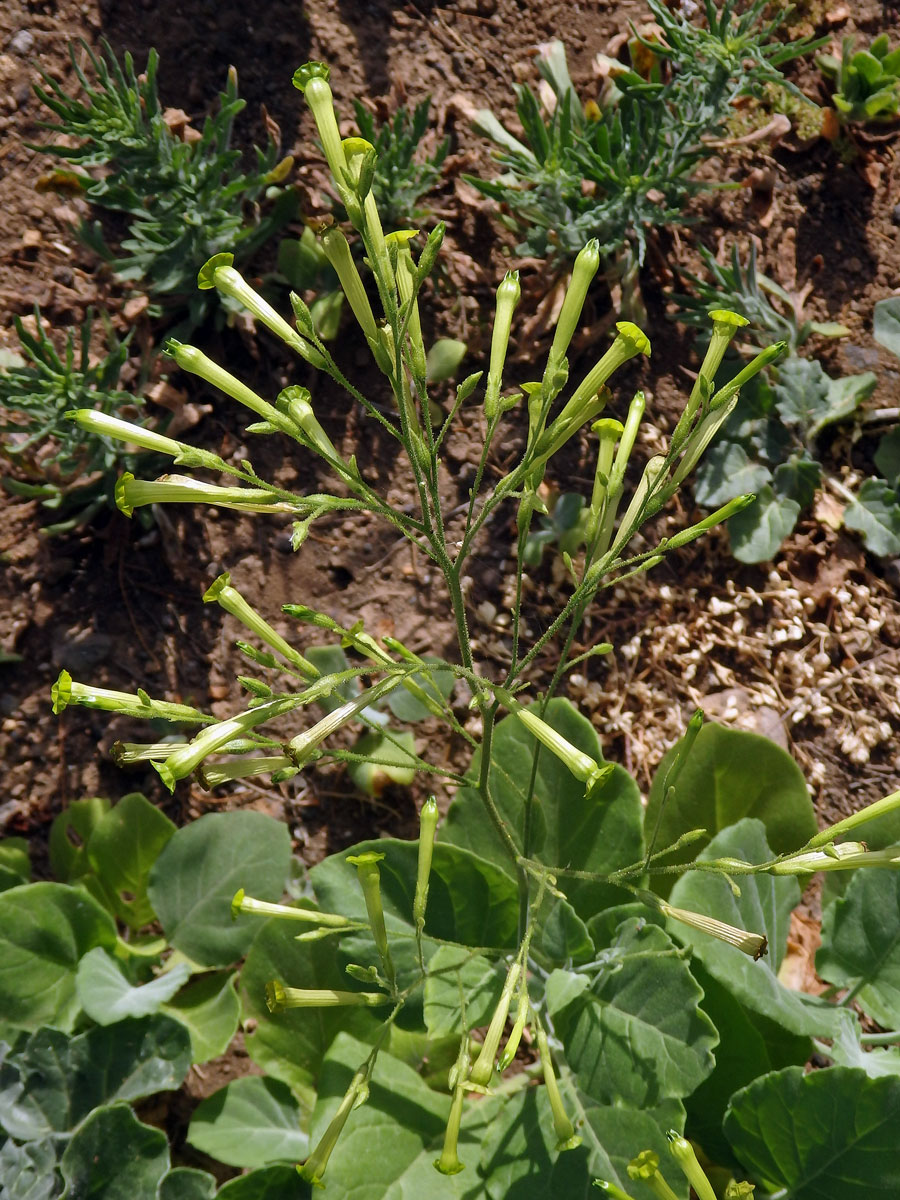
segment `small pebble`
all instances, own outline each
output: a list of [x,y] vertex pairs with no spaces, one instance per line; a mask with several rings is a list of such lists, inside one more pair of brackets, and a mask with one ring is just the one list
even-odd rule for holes
[[30,53],[34,47],[35,41],[33,34],[27,30],[22,30],[14,35],[9,44],[9,48],[13,53],[24,56]]

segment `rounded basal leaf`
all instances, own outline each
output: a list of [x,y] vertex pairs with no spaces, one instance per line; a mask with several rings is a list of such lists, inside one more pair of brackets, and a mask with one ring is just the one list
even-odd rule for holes
[[202,1102],[195,1111],[186,1138],[194,1147],[227,1164],[240,1167],[257,1167],[280,1162],[291,1163],[304,1160],[308,1150],[308,1136],[299,1126],[304,1115],[290,1088],[278,1080],[249,1076],[234,1081]]
[[175,832],[176,826],[140,793],[133,793],[123,797],[114,808],[105,814],[93,830],[88,846],[88,859],[110,898],[116,916],[135,930],[153,921],[155,914],[147,896],[147,883],[151,867],[165,845]]
[[157,1011],[165,1001],[170,1000],[186,981],[190,974],[190,967],[184,963],[176,965],[172,970],[143,985],[133,986],[123,974],[116,960],[104,948],[98,947],[86,954],[79,963],[76,978],[76,989],[79,1001],[86,1014],[100,1025],[110,1025],[127,1017],[142,1017]]
[[794,1200],[893,1200],[900,1192],[900,1156],[896,1134],[900,1124],[900,1077],[871,1079],[861,1070],[837,1067],[805,1074],[803,1067],[792,1067],[763,1077],[734,1095],[725,1117],[725,1131],[740,1162],[769,1192],[782,1188]]
[[73,1028],[80,1009],[75,983],[78,964],[83,955],[95,947],[114,948],[117,933],[111,917],[96,901],[80,889],[57,883],[41,882],[10,889],[0,894],[0,1014],[4,1021],[16,1028],[32,1030],[44,1025],[65,1030]]
[[886,557],[900,555],[900,507],[895,490],[882,480],[869,478],[864,481],[855,500],[845,509],[844,522],[846,527],[860,533],[868,549],[877,556]]
[[[817,832],[815,814],[802,772],[788,753],[767,738],[748,732],[731,729],[709,722],[700,729],[676,781],[674,791],[665,804],[654,847],[658,851],[675,842],[682,833],[695,828],[705,829],[707,835],[662,860],[667,865],[694,860],[720,831],[748,816],[763,822],[767,842],[776,853],[783,853],[801,846]],[[654,776],[643,825],[649,838],[656,828],[666,777],[680,750],[680,742],[665,755]],[[653,876],[652,887],[664,897],[672,889],[671,876]]]
[[441,946],[429,961],[429,974],[425,984],[424,1003],[424,1019],[429,1035],[434,1039],[461,1033],[461,996],[465,999],[466,1028],[472,1028],[488,1024],[495,1009],[502,990],[505,977],[505,969],[479,955],[474,955],[464,947]]
[[900,296],[892,296],[877,303],[874,308],[873,336],[877,341],[900,359]]
[[816,968],[821,977],[839,987],[858,989],[856,999],[861,1008],[887,1029],[900,1028],[900,872],[892,870],[860,870],[853,875],[843,899],[838,900],[826,910],[822,924],[822,946],[816,956]]
[[623,1103],[637,1109],[651,1107],[667,1099],[687,1096],[713,1071],[717,1032],[700,1006],[703,994],[677,948],[661,928],[631,917],[621,924],[594,979],[566,971],[553,971],[546,984],[546,997],[557,1034],[563,1041],[567,1060],[577,1076],[579,1089],[599,1104]]
[[800,512],[800,506],[794,499],[777,494],[770,485],[766,484],[758,489],[756,501],[731,518],[728,524],[732,552],[738,561],[748,563],[757,563],[769,561],[777,554],[784,540],[793,530]]
[[260,899],[272,901],[280,900],[289,870],[291,850],[290,837],[286,825],[253,811],[209,814],[178,830],[167,844],[151,869],[148,896],[170,942],[196,963],[211,967],[229,965],[246,951],[259,927],[254,921],[231,921],[231,900],[239,887]]
[[128,1019],[111,1026],[95,1028],[74,1038],[47,1028],[38,1030],[6,1058],[0,1072],[0,1124],[11,1137],[29,1141],[67,1132],[76,1127],[94,1108],[119,1100],[129,1101],[180,1087],[191,1065],[190,1044],[186,1030],[168,1017],[157,1015],[142,1019]]
[[0,1177],[3,1200],[54,1200],[60,1193],[61,1182],[56,1169],[57,1153],[53,1141],[49,1140],[18,1145],[11,1140],[6,1140],[0,1148]]
[[94,1110],[73,1135],[61,1159],[61,1170],[66,1185],[62,1200],[135,1200],[139,1197],[155,1197],[158,1184],[169,1168],[169,1149],[166,1135],[161,1131],[141,1123],[126,1104],[118,1104]]
[[[532,826],[531,853],[552,870],[555,865],[604,874],[637,861],[644,850],[641,830],[642,810],[637,785],[621,767],[615,766],[610,778],[593,795],[585,795],[585,787],[555,755],[541,749],[531,814]],[[494,733],[490,779],[495,804],[520,849],[527,793],[537,741],[518,718],[512,714],[498,723]],[[496,864],[503,871],[513,877],[514,868],[475,788],[463,788],[457,793],[438,835],[439,840],[466,848]],[[542,719],[576,747],[602,765],[603,761],[598,738],[591,724],[566,700],[556,698],[547,706]],[[578,915],[585,920],[623,894],[614,889],[588,881],[565,879],[558,882]],[[476,776],[480,766],[480,750],[473,755],[470,775]]]
[[193,1063],[201,1064],[225,1053],[237,1029],[240,1016],[240,1004],[235,991],[236,973],[221,971],[206,974],[191,980],[167,1003],[162,1006],[162,1010],[183,1024],[190,1033]]
[[31,871],[27,839],[15,837],[0,840],[0,892],[30,882],[31,876]]
[[697,503],[706,507],[713,508],[743,494],[757,491],[772,479],[771,471],[762,463],[751,460],[741,443],[726,441],[712,447],[704,457],[704,463],[695,488],[695,496]]
[[55,818],[51,826],[49,841],[50,864],[55,877],[62,882],[72,882],[90,870],[90,864],[87,855],[87,845],[94,830],[110,807],[109,800],[99,797],[93,797],[73,801]]

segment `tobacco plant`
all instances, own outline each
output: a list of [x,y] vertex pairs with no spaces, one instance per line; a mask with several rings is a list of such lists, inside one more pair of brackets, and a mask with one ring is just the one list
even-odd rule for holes
[[[296,494],[212,453],[90,412],[75,413],[77,423],[152,447],[192,471],[209,470],[224,483],[176,473],[154,481],[122,476],[117,495],[125,513],[150,503],[197,502],[290,520],[297,551],[323,513],[375,513],[403,535],[444,580],[457,636],[456,655],[432,659],[298,602],[285,607],[290,618],[341,643],[349,665],[324,669],[252,607],[226,575],[206,593],[254,637],[240,648],[255,664],[243,710],[224,720],[188,705],[76,682],[64,671],[52,691],[56,712],[73,705],[200,729],[128,749],[172,789],[192,775],[215,785],[257,774],[279,781],[315,762],[358,762],[360,755],[331,739],[352,722],[398,742],[377,720],[379,702],[396,695],[445,723],[471,756],[467,767],[435,763],[414,743],[407,762],[456,790],[444,822],[433,799],[422,805],[418,840],[371,840],[331,855],[309,872],[309,888],[288,904],[274,902],[288,867],[273,859],[261,889],[249,837],[213,862],[199,852],[205,818],[173,836],[177,861],[199,867],[189,888],[158,876],[153,907],[170,941],[196,962],[207,936],[233,957],[249,942],[241,989],[248,1051],[300,1108],[306,1159],[278,1177],[279,1196],[306,1196],[321,1183],[339,1195],[480,1197],[590,1195],[595,1178],[612,1197],[687,1196],[687,1178],[706,1200],[714,1193],[683,1139],[695,1141],[733,1196],[759,1188],[800,1198],[888,1194],[899,1185],[894,1136],[900,1089],[893,1056],[866,1051],[855,1012],[792,992],[779,982],[789,914],[811,872],[900,865],[900,846],[874,850],[846,836],[900,808],[898,792],[819,833],[802,775],[786,753],[762,738],[703,724],[700,712],[657,771],[646,811],[629,773],[604,759],[595,730],[558,692],[567,669],[614,650],[605,642],[573,652],[583,616],[605,589],[644,571],[748,505],[745,495],[700,522],[662,536],[651,521],[691,474],[747,384],[785,349],[775,343],[717,389],[712,381],[743,316],[716,310],[710,344],[668,448],[635,471],[632,459],[646,400],[639,391],[621,415],[596,422],[596,474],[586,516],[586,540],[566,599],[543,631],[531,635],[521,622],[526,544],[541,503],[538,490],[559,451],[614,401],[606,383],[618,368],[651,350],[645,334],[626,321],[597,362],[570,385],[569,345],[600,256],[596,240],[580,251],[541,376],[519,388],[503,376],[519,280],[510,272],[498,287],[488,368],[463,380],[444,419],[433,422],[418,294],[441,248],[441,225],[414,256],[411,230],[384,233],[372,190],[378,160],[369,142],[339,136],[326,67],[309,62],[293,76],[314,115],[333,180],[370,265],[381,315],[377,318],[342,229],[328,230],[329,255],[372,357],[366,393],[343,373],[298,296],[291,324],[256,294],[223,253],[202,268],[199,285],[234,299],[307,364],[342,387],[397,450],[416,496],[412,508],[397,508],[368,482],[366,465],[329,440],[306,389],[291,385],[270,402],[190,345],[171,344],[174,359],[252,413],[247,435],[279,433],[319,460],[336,482],[311,495]],[[517,557],[507,662],[500,667],[480,660],[462,583],[473,551],[502,513],[517,522]],[[878,1003],[868,1011],[895,1028],[895,939],[882,954],[848,932],[860,920],[877,941],[896,869],[854,877],[840,924],[859,954],[836,953],[830,979]],[[465,404],[483,429],[482,451],[464,511],[446,508],[440,462],[447,432]],[[233,1147],[252,1081],[237,1080],[211,1099],[201,1148]],[[524,407],[522,454],[499,478],[486,471],[492,448],[515,419]],[[805,1076],[814,1036],[838,1066]],[[657,1170],[671,1143],[685,1179]],[[876,906],[850,893],[872,878],[880,889]],[[552,646],[556,665],[549,680],[539,677],[537,662]],[[265,1107],[270,1128],[286,1122],[278,1105]],[[221,933],[231,881],[234,925]],[[303,712],[316,701],[327,711],[312,721]],[[199,907],[202,937],[188,936]]]

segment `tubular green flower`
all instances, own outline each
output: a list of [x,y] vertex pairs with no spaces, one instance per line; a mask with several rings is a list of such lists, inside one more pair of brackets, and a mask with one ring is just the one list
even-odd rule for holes
[[51,689],[52,711],[56,714],[61,713],[69,704],[114,712],[143,719],[160,719],[185,723],[215,724],[216,718],[191,706],[152,699],[147,693],[140,690],[136,695],[74,682],[69,672],[63,669]]
[[854,869],[862,867],[900,868],[900,845],[870,852],[864,842],[847,842],[836,845],[830,844],[819,850],[800,852],[774,864],[770,869],[773,875],[803,875],[815,872]]
[[507,354],[513,314],[519,302],[521,291],[518,271],[508,271],[497,289],[495,315],[492,333],[491,349],[484,404],[486,417],[489,423],[495,420],[499,412],[499,401],[503,370]]
[[375,318],[364,286],[353,258],[346,238],[338,227],[330,226],[321,236],[322,247],[331,265],[335,271],[351,309],[377,359],[376,346],[380,346]]
[[73,409],[65,412],[64,416],[75,423],[85,431],[135,445],[145,449],[175,457],[181,454],[184,444],[154,431],[93,409]]
[[868,805],[840,821],[829,826],[809,840],[803,850],[810,850],[821,846],[869,821],[895,811],[900,807],[900,790]]
[[557,323],[552,344],[548,357],[548,368],[559,363],[566,354],[579,320],[590,284],[599,269],[600,259],[598,239],[594,238],[589,241],[576,256],[571,279],[569,283]]
[[501,1073],[509,1067],[515,1058],[527,1020],[530,1008],[526,982],[523,974],[519,986],[520,990],[515,1021],[511,1032],[504,1049],[498,1060],[497,1069]]
[[768,950],[766,935],[751,933],[708,916],[672,906],[662,901],[657,901],[655,906],[664,915],[705,933],[729,944],[756,960],[766,955]]
[[613,768],[611,764],[599,764],[587,754],[576,747],[538,716],[518,703],[510,696],[503,695],[503,701],[538,740],[558,758],[562,761],[574,776],[585,783],[588,792],[603,784],[612,774]]
[[783,354],[787,347],[786,341],[780,341],[764,349],[729,382],[713,395],[710,401],[710,411],[713,412],[729,403],[732,397],[736,397],[742,387]]
[[615,1184],[609,1181],[598,1179],[593,1180],[593,1186],[598,1188],[605,1192],[613,1200],[633,1200],[633,1198],[621,1188]]
[[346,165],[334,108],[333,95],[328,81],[330,73],[329,68],[323,63],[309,62],[295,71],[292,82],[297,89],[302,92],[313,115],[328,165],[336,182],[343,185]]
[[308,390],[297,385],[291,385],[280,392],[277,401],[278,406],[283,405],[291,419],[319,452],[328,459],[341,463],[341,457],[316,417],[310,401],[310,394]]
[[661,541],[660,548],[675,549],[687,544],[716,526],[726,521],[752,504],[756,498],[756,494],[744,494],[733,499],[700,521],[670,537]]
[[413,916],[419,936],[424,928],[431,868],[436,831],[439,815],[437,803],[434,796],[430,796],[423,805],[420,814],[420,823],[418,847],[417,879],[413,905]]
[[391,987],[395,988],[396,976],[388,942],[381,898],[379,862],[385,858],[383,854],[375,852],[365,852],[358,856],[348,856],[346,861],[357,867],[358,879],[363,892],[371,931],[387,979]]
[[152,762],[154,767],[169,790],[173,791],[176,782],[192,773],[206,757],[225,746],[228,742],[255,727],[297,707],[299,702],[296,697],[277,699],[250,709],[233,718],[208,727],[196,736],[184,750],[178,750],[162,762]]
[[465,1081],[469,1071],[468,1036],[464,1034],[460,1051],[454,1068],[451,1072],[451,1081],[453,1085],[453,1095],[441,1156],[432,1163],[440,1173],[449,1176],[457,1174],[465,1168],[458,1156],[458,1142],[465,1092]]
[[301,989],[286,987],[278,980],[271,980],[266,985],[266,1003],[270,1012],[277,1013],[292,1008],[311,1008],[357,1006],[376,1007],[389,1003],[389,998],[385,993],[353,992],[330,989]]
[[676,1131],[670,1129],[667,1133],[670,1151],[696,1194],[699,1200],[717,1200],[714,1189],[702,1168],[690,1143]]
[[632,526],[637,520],[646,503],[653,493],[657,492],[667,473],[665,456],[657,455],[651,457],[647,462],[641,477],[630,502],[620,522],[619,531],[621,536],[625,537]]
[[409,236],[417,234],[417,230],[408,230],[387,235],[387,243],[397,242],[397,268],[396,275],[401,302],[410,306],[407,326],[410,345],[410,355],[413,373],[424,381],[427,375],[427,365],[415,287],[417,278],[416,269],[408,243]]
[[214,287],[223,294],[234,299],[311,365],[320,368],[324,366],[324,359],[264,298],[249,285],[240,273],[225,259],[233,256],[218,255],[202,268],[199,276],[201,288]]
[[469,1075],[469,1081],[481,1087],[487,1087],[493,1078],[494,1066],[498,1052],[500,1039],[504,1030],[512,997],[521,969],[520,964],[516,961],[509,968],[500,998],[485,1036],[483,1045]]
[[296,507],[287,501],[276,499],[267,489],[244,487],[226,487],[210,484],[192,477],[177,475],[164,475],[153,481],[136,479],[130,472],[126,472],[116,481],[115,496],[117,506],[127,517],[131,516],[135,508],[153,504],[202,502],[238,511],[268,513],[284,512],[291,513],[297,511]]
[[672,436],[672,447],[677,449],[688,433],[690,426],[703,398],[704,393],[711,394],[715,377],[726,351],[738,328],[745,326],[749,323],[747,318],[731,310],[711,310],[709,315],[713,322],[713,333],[697,378],[684,411],[680,417]]
[[229,573],[225,572],[217,578],[204,594],[203,599],[205,603],[215,602],[227,612],[235,617],[269,646],[282,655],[284,659],[309,679],[316,679],[320,673],[314,665],[284,639],[268,622],[264,620],[231,583]]
[[208,790],[212,790],[227,782],[263,774],[271,774],[292,767],[290,760],[283,756],[265,756],[251,757],[233,757],[224,762],[209,764],[204,763],[198,769],[198,775],[202,786]]
[[391,677],[367,689],[354,698],[325,716],[308,730],[294,737],[285,748],[285,752],[294,764],[299,767],[304,765],[313,755],[322,741],[398,685],[399,681],[397,677]]
[[640,1180],[647,1183],[659,1200],[677,1200],[676,1196],[659,1171],[659,1155],[650,1150],[644,1150],[626,1166],[629,1178],[636,1181]]
[[560,1152],[576,1148],[582,1142],[582,1138],[576,1134],[575,1128],[564,1107],[554,1071],[546,1033],[540,1024],[536,1022],[536,1034],[539,1054],[546,1088],[551,1108],[557,1140],[556,1150]]
[[288,434],[293,434],[291,422],[273,406],[198,349],[170,338],[166,343],[166,351],[176,362],[180,368],[199,377]]
[[246,896],[244,889],[239,889],[231,901],[231,916],[235,920],[240,913],[249,913],[333,927],[351,927],[351,921],[342,915],[323,912],[318,910],[267,902]]
[[304,1164],[297,1168],[302,1179],[316,1186],[322,1186],[321,1181],[327,1167],[329,1159],[339,1139],[351,1111],[366,1100],[368,1093],[368,1080],[369,1068],[367,1064],[356,1073],[335,1114],[319,1142]]

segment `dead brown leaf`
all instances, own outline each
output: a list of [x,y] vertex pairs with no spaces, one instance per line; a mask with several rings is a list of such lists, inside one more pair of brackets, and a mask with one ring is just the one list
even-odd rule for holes
[[811,995],[820,995],[827,990],[827,985],[817,976],[815,968],[815,954],[821,943],[821,923],[798,911],[793,911],[791,917],[787,943],[787,950],[778,973],[779,981],[788,988]]

